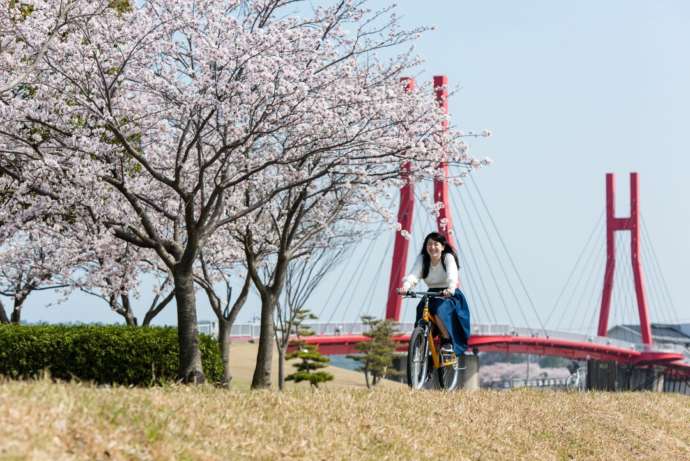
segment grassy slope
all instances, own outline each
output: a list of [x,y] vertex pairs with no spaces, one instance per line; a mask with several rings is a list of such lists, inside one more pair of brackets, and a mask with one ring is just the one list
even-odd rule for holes
[[149,389],[101,388],[75,384],[53,384],[48,381],[0,383],[0,460],[11,459],[371,459],[660,459],[677,460],[690,459],[690,397],[672,394],[628,393],[572,393],[536,391],[438,393],[434,392],[412,392],[404,388],[367,389],[332,387],[316,392],[298,388],[284,393],[272,392],[226,391],[210,387],[168,387]]

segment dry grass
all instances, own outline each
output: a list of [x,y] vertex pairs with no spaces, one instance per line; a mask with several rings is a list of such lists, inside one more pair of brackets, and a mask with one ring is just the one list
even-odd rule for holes
[[405,388],[366,389],[331,387],[314,393],[306,388],[280,393],[177,386],[148,389],[102,388],[76,384],[54,384],[48,381],[0,383],[0,459],[77,459],[201,459],[205,460],[246,459],[526,459],[651,459],[690,460],[690,398],[681,395],[641,393],[572,393],[537,391],[488,391],[448,393],[410,391]]

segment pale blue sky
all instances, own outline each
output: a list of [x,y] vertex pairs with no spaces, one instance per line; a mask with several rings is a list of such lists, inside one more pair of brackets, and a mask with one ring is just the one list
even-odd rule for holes
[[[604,205],[604,174],[611,171],[617,174],[620,215],[627,214],[628,172],[640,173],[642,211],[675,305],[675,318],[690,321],[690,307],[684,289],[690,266],[690,209],[686,201],[689,196],[690,146],[687,126],[690,119],[690,61],[687,57],[690,44],[690,2],[683,0],[614,0],[428,1],[401,0],[398,9],[406,25],[434,25],[437,29],[424,35],[415,49],[427,60],[420,70],[420,80],[442,73],[461,89],[449,102],[454,125],[466,130],[492,129],[493,137],[471,143],[475,155],[492,157],[495,163],[475,176],[542,319],[548,315]],[[116,317],[97,301],[80,297],[60,306],[44,308],[48,294],[31,296],[23,313],[27,321],[116,321]],[[259,311],[251,302],[240,318],[246,320]],[[172,308],[159,317],[164,324],[176,321]],[[213,318],[209,310],[202,305],[199,318]],[[387,281],[376,292],[385,296]],[[376,1],[371,5],[385,5],[390,2]],[[411,251],[418,251],[415,241]]]

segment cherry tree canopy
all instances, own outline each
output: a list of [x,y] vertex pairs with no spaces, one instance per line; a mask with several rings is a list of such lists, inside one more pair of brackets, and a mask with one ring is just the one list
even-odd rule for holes
[[[344,187],[357,188],[359,196],[374,199],[381,194],[386,180],[398,178],[401,164],[414,159],[415,175],[431,175],[440,160],[467,161],[465,149],[456,134],[442,132],[442,115],[428,87],[406,95],[398,79],[415,62],[406,52],[382,62],[375,52],[411,41],[421,30],[401,31],[393,14],[365,10],[365,1],[341,0],[303,16],[288,14],[283,7],[297,3],[293,0],[149,0],[128,10],[114,10],[106,0],[22,1],[0,0],[0,30],[16,34],[9,39],[3,34],[0,62],[3,71],[0,107],[0,187],[28,201],[24,215],[54,212],[99,223],[119,239],[152,251],[174,277],[181,351],[180,377],[189,380],[203,379],[196,335],[196,316],[192,272],[199,252],[220,228],[244,228],[248,216],[285,191],[334,175]],[[215,246],[215,251],[236,253],[229,243]]]

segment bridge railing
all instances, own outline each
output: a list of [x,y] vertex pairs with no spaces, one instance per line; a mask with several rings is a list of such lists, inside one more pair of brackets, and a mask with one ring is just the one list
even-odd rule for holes
[[636,349],[638,345],[613,338],[567,332],[554,330],[529,328],[500,324],[476,324],[472,326],[472,333],[479,335],[512,336],[543,338],[554,338],[582,342],[587,342],[605,345],[611,345],[623,348]]
[[586,371],[583,367],[568,377],[564,378],[553,378],[545,377],[528,379],[522,378],[514,378],[482,382],[482,387],[497,389],[506,389],[522,387],[528,387],[560,389],[585,390]]
[[655,343],[651,346],[639,343],[634,343],[610,337],[604,337],[553,330],[518,327],[502,324],[473,324],[471,333],[479,335],[514,336],[552,338],[582,342],[589,342],[595,344],[608,345],[631,350],[644,352],[647,351],[681,353],[690,361],[690,350],[679,345]]
[[[358,335],[360,335],[367,331],[368,326],[361,322],[344,322],[340,323],[305,323],[304,326],[308,327],[318,336]],[[231,336],[236,337],[240,337],[257,338],[260,333],[260,325],[253,323],[240,323],[232,326],[231,331]],[[414,324],[410,322],[398,323],[398,330],[402,333],[410,333],[414,327]]]
[[[552,330],[517,327],[505,324],[472,324],[472,335],[512,336],[552,338],[581,342],[589,342],[595,344],[608,345],[638,351],[676,352],[684,354],[686,361],[690,363],[690,351],[684,347],[665,344],[655,344],[651,347],[643,344],[632,343],[614,338]],[[360,335],[367,331],[367,325],[361,322],[342,322],[340,323],[306,323],[305,325],[312,329],[317,336]],[[231,337],[259,338],[260,333],[260,325],[256,323],[237,323],[232,326]],[[398,330],[402,333],[411,333],[414,327],[414,322],[406,322],[398,324]],[[206,322],[210,324],[205,326],[208,334],[218,334],[212,331],[215,326],[215,322]]]

